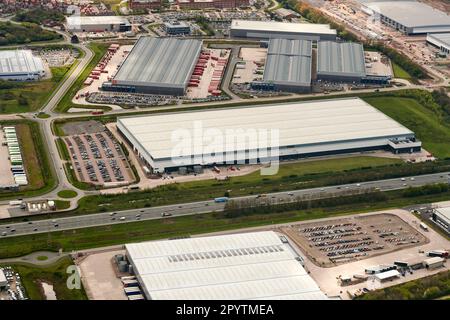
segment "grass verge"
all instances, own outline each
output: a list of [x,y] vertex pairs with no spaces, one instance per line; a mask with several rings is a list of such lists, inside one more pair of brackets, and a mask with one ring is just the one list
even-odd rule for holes
[[93,42],[89,44],[89,48],[93,51],[94,55],[89,63],[73,84],[60,101],[54,111],[65,112],[73,107],[87,108],[104,109],[110,109],[109,107],[99,106],[91,106],[77,105],[72,103],[72,99],[80,89],[88,76],[92,70],[98,63],[104,55],[109,47],[109,43],[97,43]]

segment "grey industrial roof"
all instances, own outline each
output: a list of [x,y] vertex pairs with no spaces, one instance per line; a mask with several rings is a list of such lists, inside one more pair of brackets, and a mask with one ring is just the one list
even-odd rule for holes
[[374,11],[381,14],[407,27],[416,27],[435,26],[450,25],[450,16],[443,12],[423,3],[414,1],[392,1],[378,2],[368,3],[365,5]]
[[42,59],[38,57],[33,55],[31,50],[0,50],[0,75],[5,75],[19,73],[39,73],[45,70]]
[[185,86],[188,81],[201,49],[203,43],[199,40],[183,40],[172,38],[159,38],[141,37],[135,45],[114,78],[118,84],[139,85],[150,85],[154,84],[170,86],[172,85]]
[[303,85],[309,85],[311,82],[311,64],[312,42],[308,40],[271,39],[269,42],[268,54],[263,77],[263,81],[272,81],[275,83],[295,83]]
[[431,40],[433,38],[439,41],[443,44],[450,48],[450,33],[434,33],[432,34],[427,34],[427,40]]
[[205,299],[220,300],[249,300],[282,299],[311,300],[327,298],[315,282],[296,259],[296,255],[289,245],[282,242],[277,234],[272,231],[257,232],[184,239],[158,241],[130,244],[125,245],[129,258],[134,265],[134,270],[147,297],[153,300],[201,300]]
[[326,24],[299,23],[278,22],[274,21],[262,21],[240,20],[232,20],[231,29],[236,29],[256,31],[277,32],[305,33],[309,33],[326,34],[335,35],[337,34],[336,30],[330,28],[330,25]]
[[268,54],[273,54],[299,56],[311,56],[312,50],[312,41],[306,40],[299,40],[277,39],[270,39],[268,49]]
[[[119,125],[127,130],[129,134],[140,148],[154,159],[170,159],[174,155],[174,148],[178,143],[172,139],[174,133],[191,133],[196,123],[200,121],[205,131],[210,128],[225,132],[229,130],[279,130],[279,147],[295,146],[334,143],[367,139],[387,139],[394,136],[414,135],[414,133],[359,98],[346,98],[344,99],[322,100],[272,105],[268,105],[187,112],[118,118]],[[226,144],[215,141],[211,143],[205,139],[199,147],[202,151],[214,145],[216,153],[236,151],[238,147],[235,143]],[[273,142],[269,139],[265,141],[258,141],[259,148],[270,148]]]
[[348,43],[350,42],[341,43],[329,41],[320,41],[318,44],[317,71],[318,74],[349,76],[356,76],[365,77],[365,60],[363,46],[357,43]]

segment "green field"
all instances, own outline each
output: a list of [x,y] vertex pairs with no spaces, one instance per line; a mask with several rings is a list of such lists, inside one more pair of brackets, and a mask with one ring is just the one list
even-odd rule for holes
[[361,300],[418,300],[441,299],[445,300],[449,298],[450,292],[450,271],[444,271],[437,274],[389,287],[382,289],[372,291],[364,294],[356,299]]
[[407,80],[412,80],[412,78],[410,74],[400,66],[397,64],[393,62],[392,61],[392,66],[395,78],[399,78]]
[[89,48],[94,52],[94,56],[88,65],[79,76],[74,83],[66,93],[58,104],[55,110],[61,112],[65,112],[71,108],[76,107],[102,109],[109,110],[110,108],[105,106],[77,105],[72,103],[72,99],[80,89],[92,70],[98,63],[107,51],[109,44],[103,43],[95,43],[93,42],[89,44]]
[[[66,257],[53,264],[48,266],[33,266],[29,264],[7,264],[13,267],[14,271],[19,273],[27,296],[32,300],[45,300],[45,296],[41,287],[41,282],[45,282],[52,285],[58,300],[87,300],[86,294],[83,288],[71,290],[67,288],[66,282],[69,275],[66,271],[69,266],[73,265],[72,260],[68,257]],[[43,260],[38,257],[39,260],[43,261]]]
[[53,75],[51,79],[29,82],[15,82],[10,84],[12,88],[9,88],[9,84],[4,88],[0,85],[0,113],[22,113],[35,111],[42,107],[52,94],[66,74],[70,67],[59,67],[55,68],[51,68],[52,74]]
[[434,155],[440,158],[445,158],[450,157],[450,124],[444,122],[436,113],[420,104],[415,100],[409,98],[393,97],[374,97],[372,98],[363,98],[369,103],[384,113],[416,133],[416,135],[423,143],[423,147]]

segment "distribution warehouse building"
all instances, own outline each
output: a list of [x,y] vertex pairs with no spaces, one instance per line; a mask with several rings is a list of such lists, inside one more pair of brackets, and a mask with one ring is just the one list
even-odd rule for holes
[[439,33],[437,34],[427,34],[427,39],[426,37],[427,42],[431,44],[440,49],[441,53],[446,55],[450,55],[450,33]]
[[317,47],[317,78],[322,80],[337,81],[354,81],[359,82],[366,76],[365,59],[363,47],[360,43],[351,43],[347,42],[341,43],[329,41],[319,41]]
[[37,80],[45,75],[45,69],[43,61],[40,57],[34,56],[31,50],[0,50],[0,80],[14,80],[18,81]]
[[268,53],[262,81],[253,83],[252,87],[266,87],[272,90],[277,90],[291,92],[309,92],[311,88],[312,43],[312,41],[307,40],[270,39],[268,47]]
[[433,221],[441,227],[448,233],[450,233],[450,207],[445,207],[443,208],[436,208],[433,213],[432,216]]
[[[220,164],[268,162],[266,160],[275,157],[282,159],[297,159],[302,157],[353,152],[378,149],[387,149],[396,153],[420,151],[422,142],[415,140],[415,134],[359,98],[344,98],[346,99],[325,100],[221,109],[174,113],[169,114],[118,118],[117,125],[119,131],[132,146],[134,151],[156,172],[170,171],[185,166]],[[234,130],[238,139],[248,134],[248,138],[241,145],[229,139]]]
[[375,17],[379,18],[381,22],[408,35],[429,33],[450,32],[450,16],[447,14],[424,3],[413,1],[373,1],[361,4],[366,7],[366,11],[373,13]]
[[103,89],[108,90],[115,90],[131,92],[173,95],[184,95],[190,78],[202,49],[202,41],[189,39],[161,38],[141,37],[135,45],[121,66],[111,83],[107,83],[103,84]]
[[241,38],[246,38],[269,39],[275,38],[282,39],[302,39],[318,41],[319,40],[335,40],[337,34],[336,30],[330,28],[328,24],[291,23],[284,22],[266,21],[234,20],[232,20],[230,32],[230,37]]
[[116,16],[70,16],[66,18],[67,22],[67,29],[72,32],[106,32],[104,31],[122,32],[131,31],[131,25],[126,17]]
[[152,300],[266,300],[276,299],[311,300],[328,299],[301,265],[300,261],[296,260],[297,255],[289,245],[283,242],[274,231],[248,233],[216,236],[200,238],[183,239],[127,244],[126,249],[128,259],[147,299]]

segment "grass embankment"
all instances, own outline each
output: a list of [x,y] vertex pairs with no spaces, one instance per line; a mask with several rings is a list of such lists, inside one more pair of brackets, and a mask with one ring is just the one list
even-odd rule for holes
[[436,274],[397,285],[369,292],[362,295],[356,298],[358,300],[418,300],[441,299],[445,300],[449,298],[450,292],[450,271],[445,271]]
[[0,125],[16,125],[18,137],[27,174],[29,184],[27,186],[21,187],[19,191],[4,191],[0,192],[0,199],[15,198],[35,196],[49,191],[55,186],[55,179],[49,163],[48,155],[38,123],[28,120],[18,120],[14,121],[8,121],[0,122]]
[[79,289],[68,289],[66,282],[68,278],[71,274],[67,274],[67,268],[73,264],[72,260],[68,257],[65,257],[51,265],[43,267],[37,266],[32,266],[28,264],[7,264],[13,267],[14,271],[19,273],[21,277],[22,283],[26,291],[27,296],[32,300],[46,300],[42,287],[41,282],[44,282],[53,285],[57,300],[87,300],[86,294],[83,288]]
[[94,55],[90,62],[70,88],[66,93],[58,104],[55,110],[59,112],[65,112],[73,107],[86,108],[91,108],[109,110],[109,107],[102,106],[80,105],[74,104],[72,101],[73,98],[83,85],[84,81],[86,80],[90,73],[95,67],[99,62],[106,52],[109,46],[109,43],[97,43],[93,42],[89,44],[89,48],[93,51]]
[[405,70],[402,67],[395,63],[392,63],[392,65],[394,76],[395,78],[399,78],[404,79],[410,81],[412,80],[412,76]]
[[422,105],[416,100],[410,98],[394,97],[378,97],[374,98],[365,98],[366,101],[387,115],[413,131],[416,135],[423,143],[423,147],[437,157],[442,158],[446,158],[450,157],[450,125],[443,120],[440,114],[437,114],[440,110],[433,110]]
[[450,192],[432,195],[423,195],[415,197],[405,197],[402,191],[387,192],[389,198],[379,202],[371,201],[345,204],[323,208],[316,208],[277,213],[251,214],[238,217],[227,217],[226,213],[212,213],[153,220],[135,222],[56,232],[4,238],[0,241],[0,258],[6,258],[24,255],[33,252],[43,250],[51,250],[56,251],[61,248],[65,251],[78,250],[126,243],[175,237],[266,225],[316,219],[391,208],[395,208],[413,204],[434,202],[450,197]]
[[22,113],[35,111],[43,106],[53,93],[70,68],[71,67],[66,66],[60,67],[51,68],[53,78],[39,81],[25,82],[8,82],[2,81],[0,84],[0,113]]
[[70,201],[60,200],[55,200],[55,203],[57,210],[64,210],[69,208],[70,206]]

